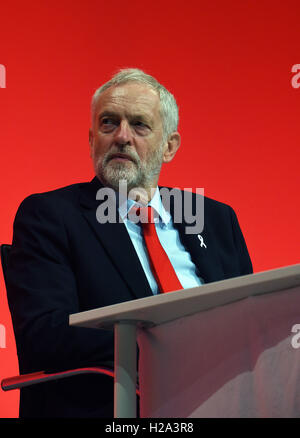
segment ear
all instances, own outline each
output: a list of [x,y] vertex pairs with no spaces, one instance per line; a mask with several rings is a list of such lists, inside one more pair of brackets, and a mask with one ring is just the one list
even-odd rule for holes
[[175,157],[176,153],[179,148],[181,141],[181,137],[179,133],[177,132],[173,132],[169,137],[165,145],[165,150],[163,156],[163,162],[166,163],[170,162]]

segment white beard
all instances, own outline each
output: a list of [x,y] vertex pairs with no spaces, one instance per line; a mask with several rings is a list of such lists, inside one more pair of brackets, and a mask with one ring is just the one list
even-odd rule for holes
[[[95,170],[98,177],[104,185],[112,188],[117,191],[119,190],[119,181],[122,180],[126,181],[128,190],[129,191],[134,188],[140,187],[146,189],[152,186],[153,182],[157,180],[161,169],[163,158],[163,143],[155,153],[143,163],[141,161],[137,153],[132,151],[130,146],[124,147],[117,150],[113,149],[106,154]],[[133,161],[127,162],[115,162],[114,160],[110,160],[111,155],[118,152],[123,153],[131,157]]]

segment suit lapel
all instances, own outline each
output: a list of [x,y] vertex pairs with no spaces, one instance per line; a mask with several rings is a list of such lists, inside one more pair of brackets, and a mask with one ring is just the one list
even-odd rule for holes
[[[186,228],[194,225],[185,221],[183,198],[181,203],[182,209],[181,217],[182,217],[181,222],[175,222],[175,204],[173,200],[177,198],[171,196],[169,205],[164,204],[166,209],[168,209],[173,219],[173,226],[178,229],[181,238],[181,242],[190,254],[193,262],[198,269],[199,276],[203,279],[205,283],[216,281],[224,279],[224,274],[220,258],[218,249],[215,244],[215,240],[213,235],[209,228],[209,224],[205,222],[203,230],[200,234],[200,239],[197,234],[187,234]],[[196,196],[201,196],[194,194],[192,198],[193,200],[193,211],[196,212]],[[164,200],[162,196],[163,204]],[[198,215],[201,212],[197,212]]]
[[[89,184],[86,184],[81,187],[80,202],[83,214],[89,224],[102,245],[105,249],[112,262],[133,294],[134,298],[141,298],[147,296],[151,296],[152,292],[126,228],[117,215],[116,219],[116,223],[108,223],[100,224],[97,220],[96,215],[96,211],[102,201],[96,200],[96,194],[99,189],[103,187],[96,176]],[[193,262],[198,269],[200,277],[207,283],[224,279],[224,273],[215,240],[208,223],[204,223],[204,228],[200,235],[204,241],[199,239],[197,234],[186,234],[186,227],[194,225],[186,223],[183,209],[184,207],[182,201],[182,221],[176,224],[174,214],[175,209],[173,196],[170,199],[170,205],[165,205],[163,197],[162,200],[165,207],[170,213],[173,219],[174,227],[178,229],[182,243],[190,254]],[[197,195],[193,195],[194,202]]]
[[89,224],[110,258],[112,262],[133,294],[134,298],[141,298],[147,296],[151,296],[152,292],[136,252],[126,228],[124,224],[121,220],[117,212],[114,223],[107,222],[102,224],[97,221],[96,214],[97,209],[103,201],[96,200],[96,194],[99,189],[103,187],[98,179],[94,178],[88,185],[81,188],[80,202],[83,214]]
[[178,229],[184,245],[190,254],[193,262],[198,267],[199,276],[203,279],[205,283],[222,280],[224,279],[224,275],[219,255],[209,231],[204,229],[200,235],[202,238],[205,245],[204,247],[197,234],[186,234],[184,224],[173,224],[178,225]]

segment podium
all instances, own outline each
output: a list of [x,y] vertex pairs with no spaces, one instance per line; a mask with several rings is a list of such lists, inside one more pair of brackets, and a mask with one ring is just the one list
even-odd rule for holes
[[216,417],[300,417],[300,356],[294,328],[300,321],[300,264],[212,283],[197,287],[135,300],[71,315],[69,319],[70,325],[115,331],[115,404],[114,417],[119,418],[132,418],[136,417],[137,342],[139,346],[139,365],[140,405],[141,417],[159,418]]

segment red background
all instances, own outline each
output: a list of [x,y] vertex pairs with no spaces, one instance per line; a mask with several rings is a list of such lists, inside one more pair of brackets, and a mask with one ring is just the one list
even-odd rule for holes
[[[5,65],[7,74],[6,88],[0,90],[1,183],[0,187],[1,211],[0,243],[11,242],[13,219],[19,204],[25,196],[76,182],[90,180],[93,176],[89,153],[88,136],[90,99],[95,89],[121,67],[138,67],[153,75],[175,94],[180,108],[180,131],[182,135],[182,146],[174,161],[163,170],[160,183],[175,187],[188,188],[204,187],[206,195],[230,204],[236,211],[247,242],[256,272],[299,262],[299,152],[300,130],[299,118],[300,90],[291,86],[292,66],[300,62],[299,1],[249,0],[214,1],[188,0],[184,2],[175,0],[154,0],[146,4],[139,1],[65,0],[43,1],[29,1],[2,2],[0,9],[0,64]],[[0,321],[7,329],[7,347],[0,349],[0,378],[18,373],[16,352],[2,274],[0,280]],[[15,417],[18,412],[18,392],[5,393],[0,390],[0,417]]]

